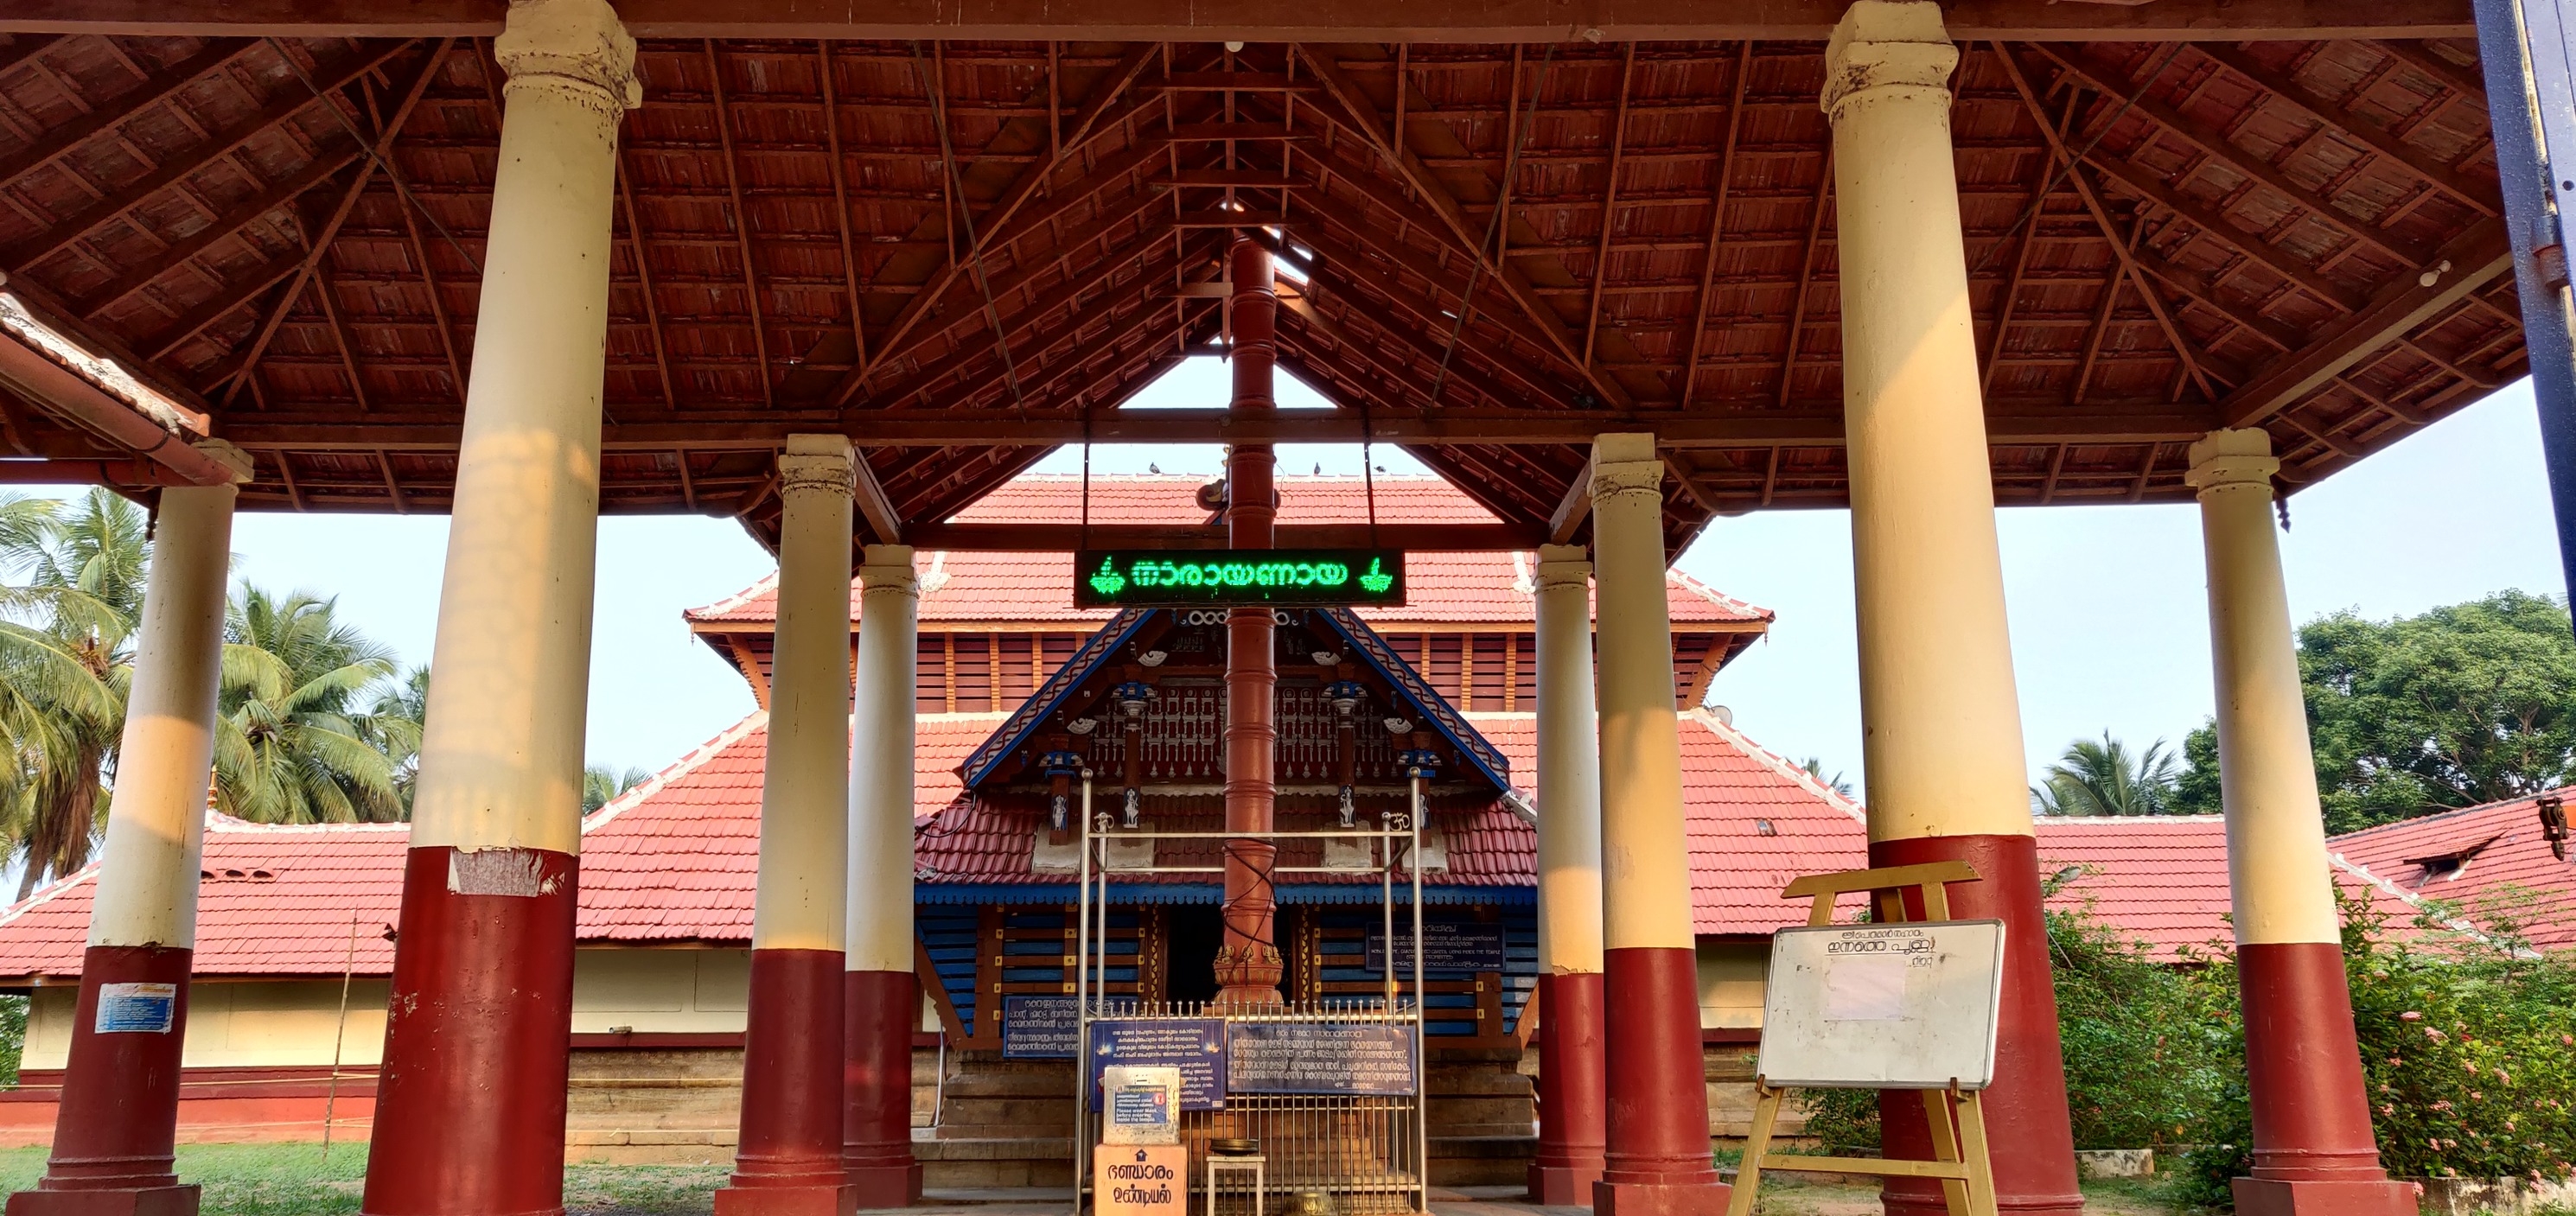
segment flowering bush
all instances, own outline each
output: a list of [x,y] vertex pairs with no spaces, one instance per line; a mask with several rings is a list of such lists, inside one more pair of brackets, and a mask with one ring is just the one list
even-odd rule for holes
[[[2358,899],[2344,903],[2344,950],[2365,1081],[2383,1167],[2398,1177],[2517,1177],[2554,1182],[2576,1172],[2576,961],[2539,956],[2507,929],[2475,937],[2456,930],[2450,916],[2438,911],[2419,919],[2414,936],[2387,935],[2382,917]],[[2211,1110],[2209,1145],[2191,1154],[2176,1198],[2206,1206],[2225,1206],[2228,1180],[2250,1169],[2251,1118],[2241,1078],[2228,1087]],[[2233,955],[2219,954],[2199,976],[2212,1018],[2230,1028],[2226,1039],[2241,1062]],[[2500,923],[2481,914],[2479,924]]]

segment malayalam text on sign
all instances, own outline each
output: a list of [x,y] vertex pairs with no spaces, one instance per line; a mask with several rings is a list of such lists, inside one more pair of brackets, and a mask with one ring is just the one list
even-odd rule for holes
[[1070,1059],[1078,1053],[1079,1019],[1076,997],[1013,995],[1003,999],[1002,1054],[1005,1059]]
[[1236,1093],[1331,1095],[1410,1095],[1416,1090],[1412,1033],[1404,1027],[1379,1024],[1319,1022],[1242,1022],[1231,1025],[1228,1049],[1228,1087]]
[[1103,1071],[1111,1065],[1171,1066],[1180,1070],[1183,1110],[1218,1110],[1224,1108],[1227,1045],[1225,1020],[1211,1019],[1099,1019],[1092,1022],[1089,1070],[1095,1109],[1100,1109]]

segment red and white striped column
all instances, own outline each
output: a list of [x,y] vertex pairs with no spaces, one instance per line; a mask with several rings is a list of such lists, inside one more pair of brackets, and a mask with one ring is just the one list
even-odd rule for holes
[[616,132],[623,111],[640,103],[632,41],[605,0],[522,0],[511,5],[493,51],[508,78],[475,347],[457,470],[377,1108],[362,1209],[371,1216],[484,1216],[561,1211],[581,786],[595,560]]
[[1713,1216],[1726,1208],[1731,1189],[1718,1181],[1711,1152],[1698,1005],[1696,960],[1666,585],[1662,467],[1652,434],[1600,434],[1593,446],[1591,491],[1598,605],[1598,716],[1602,858],[1606,1146],[1602,1176],[1592,1189],[1601,1216]]
[[850,780],[842,1161],[860,1208],[902,1207],[920,1199],[923,1174],[911,1144],[912,1037],[921,1015],[915,966],[913,821],[918,589],[910,546],[870,545],[864,551]]
[[[51,1157],[36,1189],[11,1195],[6,1208],[13,1216],[189,1216],[198,1210],[199,1187],[180,1184],[172,1166],[198,893],[199,863],[217,697],[235,485],[167,487],[161,492],[137,652]],[[198,448],[249,479],[251,460],[229,444],[207,441]]]
[[2359,1055],[2292,627],[2272,517],[2273,477],[2280,467],[2265,431],[2218,430],[2191,446],[2189,479],[2201,504],[2217,694],[2217,717],[2253,1130],[2252,1174],[2232,1183],[2241,1216],[2410,1216],[2417,1209],[2410,1185],[2391,1181],[2380,1166]]
[[1604,1104],[1601,785],[1594,683],[1590,560],[1581,546],[1547,546],[1539,549],[1535,584],[1538,781],[1538,943],[1539,1139],[1529,1176],[1529,1201],[1549,1205],[1587,1205],[1603,1172],[1606,1135]]
[[[1829,40],[1823,107],[1833,126],[1838,232],[1844,287],[1844,384],[1872,865],[1965,860],[1983,879],[1951,889],[1952,914],[2006,922],[1996,1081],[1984,1096],[2000,1208],[2011,1213],[2080,1212],[2009,638],[1951,140],[1949,78],[1959,55],[1932,0],[1857,0]],[[1890,1158],[1932,1159],[1930,1133],[1917,1095],[1890,1093],[1882,1104],[1883,1143]],[[1888,1213],[1926,1216],[1946,1210],[1937,1181],[1891,1178],[1882,1191]]]
[[742,1101],[733,1176],[713,1197],[718,1216],[846,1216],[856,1205],[843,1165],[844,992],[850,721],[849,596],[853,507],[853,453],[847,437],[836,435],[792,435],[777,462],[782,509],[772,690],[767,731]]

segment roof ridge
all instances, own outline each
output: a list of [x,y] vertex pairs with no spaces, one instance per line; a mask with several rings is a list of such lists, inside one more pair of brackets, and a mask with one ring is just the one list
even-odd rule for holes
[[42,887],[25,899],[0,911],[0,927],[12,923],[26,913],[55,899],[87,881],[94,880],[104,861],[103,856],[92,860],[79,869]]
[[2136,815],[2097,815],[2083,816],[2061,815],[2040,815],[2034,817],[2034,823],[2116,823],[2133,824],[2143,822],[2174,823],[2199,823],[2224,822],[2225,816],[2217,812],[2185,815],[2158,814]]
[[2522,804],[2535,804],[2540,797],[2552,794],[2576,794],[2576,785],[2567,785],[2533,792],[2506,799],[2501,799],[2431,814],[2406,818],[2368,827],[2331,837],[2332,841],[2346,841],[2403,828],[2437,823],[2476,813],[2496,811]]
[[[2428,914],[2432,911],[2421,897],[2398,886],[2391,880],[2379,876],[2366,865],[2350,861],[2339,851],[2329,851],[2329,864],[2355,876],[2374,888],[2398,900],[2422,914]],[[2460,916],[2442,920],[2444,926],[2483,942],[2492,940],[2472,922]]]
[[585,837],[592,831],[606,826],[625,811],[641,803],[673,781],[694,771],[755,729],[765,728],[770,713],[765,708],[756,710],[647,779],[619,795],[584,817],[581,831]]
[[1867,826],[1866,810],[1862,805],[1828,786],[1786,758],[1757,743],[1704,707],[1694,707],[1679,715],[1698,722],[1739,750],[1844,812],[1863,826]]
[[747,587],[714,603],[682,611],[685,620],[694,620],[716,616],[741,608],[766,593],[774,591],[780,574],[774,568]]
[[1741,610],[1759,616],[1767,622],[1776,621],[1777,612],[1716,590],[1714,586],[1705,583],[1680,569],[1676,566],[1667,567],[1668,580],[1677,580],[1687,589],[1723,606]]

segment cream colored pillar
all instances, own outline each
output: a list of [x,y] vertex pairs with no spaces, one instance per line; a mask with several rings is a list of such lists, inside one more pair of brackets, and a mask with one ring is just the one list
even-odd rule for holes
[[853,452],[847,437],[832,435],[791,435],[778,465],[781,514],[771,697],[767,730],[741,1112],[732,1178],[714,1197],[716,1216],[794,1216],[850,1210],[842,1160],[845,896],[848,842],[850,661],[849,612],[853,508]]
[[2280,467],[2265,431],[2218,430],[2191,446],[2188,482],[2198,490],[2205,545],[2224,803],[2253,1131],[2251,1176],[2233,1181],[2239,1211],[2277,1216],[2406,1216],[2416,1208],[2410,1188],[2387,1178],[2379,1162],[2355,1033],[2295,643],[2272,517],[2273,477]]
[[[211,764],[236,485],[165,487],[155,519],[150,572],[143,610],[89,937],[89,946],[193,949],[204,817]],[[197,447],[248,481],[253,473],[250,457],[229,443],[209,440]]]
[[1605,1010],[1606,1142],[1602,1175],[1593,1188],[1597,1210],[1608,1216],[1623,1208],[1666,1216],[1722,1211],[1728,1194],[1712,1167],[1698,1015],[1695,948],[1666,576],[1663,469],[1652,434],[1600,434],[1593,446],[1591,488],[1596,578]]
[[913,920],[913,828],[918,589],[910,546],[870,545],[861,570],[861,611],[851,784],[843,1162],[861,1208],[900,1206],[920,1199],[922,1171],[910,1145],[911,1036],[921,1017]]
[[1600,765],[1591,611],[1591,561],[1580,546],[1549,546],[1539,549],[1535,584],[1539,827],[1539,974],[1537,980],[1540,1137],[1529,1174],[1530,1201],[1546,1205],[1584,1204],[1602,1173],[1606,1139],[1603,1068],[1603,904]]
[[[2006,945],[1996,1081],[1984,1097],[1995,1126],[2012,1129],[1995,1162],[1996,1191],[2005,1210],[2072,1215],[2080,1211],[2030,813],[1952,147],[1948,80],[1960,56],[1931,0],[1857,0],[1828,41],[1822,107],[1831,120],[1842,294],[1844,389],[1872,865],[1966,861],[1982,878],[1951,889],[1953,915],[2004,920]],[[1881,1109],[1888,1156],[1931,1159],[1931,1135],[1915,1094],[1891,1094]],[[1895,1178],[1883,1187],[1891,1216],[1927,1216],[1946,1208],[1937,1182]]]
[[791,435],[779,465],[782,510],[772,688],[767,736],[753,949],[829,952],[835,972],[841,967],[848,913],[851,665],[849,596],[853,523],[853,454],[848,438],[836,435]]
[[[8,1208],[22,1216],[65,1216],[110,1211],[194,1214],[199,1188],[180,1184],[172,1166],[199,885],[199,862],[217,708],[230,534],[237,488],[229,484],[162,489],[118,763],[48,1167],[38,1188],[10,1196]],[[197,448],[247,481],[250,459],[229,444],[209,440]]]
[[606,0],[515,0],[492,50],[507,78],[488,232],[416,792],[380,1093],[362,1211],[409,1216],[560,1209],[587,684],[590,655],[616,139],[622,112],[641,103],[633,43]]

